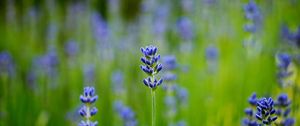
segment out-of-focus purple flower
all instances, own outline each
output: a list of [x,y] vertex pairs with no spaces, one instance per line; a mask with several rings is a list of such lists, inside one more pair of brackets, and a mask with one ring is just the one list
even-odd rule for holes
[[188,93],[187,89],[179,86],[177,86],[176,91],[176,96],[179,101],[180,104],[186,104],[188,100]]
[[73,57],[76,56],[79,50],[79,48],[78,44],[74,41],[70,41],[66,43],[64,47],[65,51],[65,52],[69,57]]
[[288,98],[287,94],[281,94],[277,97],[277,101],[275,102],[275,106],[284,107],[288,107],[291,103],[291,102]]
[[216,46],[211,45],[207,47],[205,51],[205,56],[207,64],[207,65],[209,72],[215,73],[218,69],[218,65],[219,53],[218,48],[214,47]]
[[157,36],[163,36],[167,28],[167,21],[169,13],[169,6],[167,4],[163,4],[165,5],[162,5],[159,7],[158,8],[156,11],[154,17],[155,15],[154,22],[154,26],[153,31],[154,29],[154,34]]
[[287,69],[287,68],[290,64],[292,60],[291,56],[289,54],[285,53],[281,53],[277,55],[278,61],[279,61],[277,66],[280,68]]
[[176,115],[177,109],[177,101],[176,97],[172,96],[173,95],[170,95],[166,96],[164,101],[166,106],[166,108],[167,112],[166,110],[166,115],[170,118],[174,117]]
[[177,24],[178,31],[181,37],[185,40],[192,40],[194,36],[193,30],[193,26],[194,27],[192,22],[189,18],[185,17],[180,17],[182,18],[178,19]]
[[279,95],[278,94],[277,100],[275,102],[275,106],[277,109],[275,114],[280,118],[280,121],[278,122],[276,122],[276,124],[284,126],[293,126],[294,124],[294,119],[289,117],[290,111],[291,113],[291,109],[290,107],[291,101],[289,99],[287,94],[283,93]]
[[37,77],[36,73],[32,70],[28,72],[26,77],[26,81],[28,85],[31,89],[35,89],[37,85],[36,82],[37,81]]
[[122,72],[118,70],[118,71],[113,72],[112,76],[111,77],[112,84],[114,92],[117,93],[122,92],[124,89],[123,90],[124,86],[123,88],[124,80],[124,76]]
[[259,123],[255,120],[251,120],[247,118],[244,118],[242,124],[242,126],[259,126]]
[[288,27],[289,26],[283,25],[281,27],[281,37],[284,39],[289,40],[293,40],[294,38],[294,36],[290,31]]
[[283,25],[281,28],[281,35],[283,39],[289,41],[287,42],[293,46],[297,46],[300,47],[300,25],[297,30],[297,31],[293,33],[293,31],[292,33],[286,25]]
[[184,120],[180,120],[179,123],[178,121],[176,126],[186,126],[186,122]]
[[13,76],[15,71],[15,69],[13,61],[11,56],[8,52],[4,51],[2,52],[0,52],[0,75],[3,74],[7,74],[9,76]]
[[262,123],[266,125],[270,125],[275,122],[275,121],[278,117],[274,115],[276,111],[274,107],[274,102],[272,98],[270,97],[271,98],[266,98],[262,97],[264,98],[259,99],[257,103],[257,111],[256,115],[255,115],[257,119],[261,121]]
[[250,22],[245,25],[244,28],[245,31],[252,33],[256,32],[260,27],[261,26],[261,22],[262,18],[259,8],[254,1],[255,0],[250,0],[248,4],[244,5],[245,16],[247,20],[248,19]]
[[210,46],[206,48],[205,55],[206,59],[210,61],[216,61],[217,60],[219,56],[219,52],[217,48],[213,46]]
[[290,76],[293,75],[293,71],[291,71],[288,69],[290,65],[292,62],[292,58],[289,54],[285,53],[280,53],[276,55],[277,61],[278,71],[277,75],[280,86],[282,86],[282,87],[290,84],[292,82],[287,82],[283,79],[285,79]]
[[92,84],[95,80],[95,66],[92,64],[88,64],[84,66],[84,71],[83,69],[84,75],[85,84],[86,83]]
[[165,82],[176,80],[177,78],[176,74],[170,73],[172,72],[168,72],[163,75],[163,80],[167,81]]
[[165,104],[169,107],[172,106],[176,106],[176,98],[173,96],[166,96],[165,100]]
[[167,70],[175,70],[173,69],[177,68],[178,65],[176,61],[176,57],[173,55],[166,55],[168,56],[164,56],[162,59],[162,64],[164,65],[164,69]]
[[248,2],[245,6],[244,4],[245,17],[250,20],[258,20],[261,16],[259,8],[254,1],[255,0],[250,0],[249,3]]
[[162,63],[165,69],[163,77],[164,80],[168,82],[168,81],[172,81],[176,80],[177,76],[171,71],[178,67],[176,60],[176,57],[173,55],[167,55],[169,56],[164,56],[162,59]]
[[51,50],[44,55],[35,59],[33,63],[33,68],[35,69],[36,67],[38,71],[46,72],[46,74],[50,77],[54,77],[56,74],[57,70],[57,66],[59,63],[58,57],[56,52],[55,50]]
[[295,123],[295,119],[293,118],[289,118],[285,119],[282,123],[282,126],[294,126]]
[[135,114],[132,110],[132,109],[126,106],[125,107],[121,101],[115,101],[114,104],[114,108],[115,110],[122,119],[124,124],[124,126],[136,126],[137,124],[137,120],[135,118]]
[[257,29],[258,29],[256,25],[252,23],[248,23],[244,25],[244,29],[245,31],[253,33],[257,31]]
[[100,14],[99,14],[95,12],[93,12],[91,18],[92,28],[94,32],[94,35],[97,41],[100,42],[106,42],[108,38],[109,32],[109,30],[107,22],[103,20],[103,19]]

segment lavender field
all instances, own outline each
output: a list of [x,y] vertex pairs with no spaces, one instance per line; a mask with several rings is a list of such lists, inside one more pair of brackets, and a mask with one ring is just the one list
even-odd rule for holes
[[300,126],[300,0],[144,0],[15,0],[0,0],[0,126],[177,126]]

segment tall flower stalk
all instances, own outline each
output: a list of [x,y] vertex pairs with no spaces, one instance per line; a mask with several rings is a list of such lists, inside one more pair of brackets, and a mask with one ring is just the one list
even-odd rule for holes
[[97,121],[93,122],[91,119],[97,112],[98,111],[96,107],[93,107],[93,103],[97,100],[98,96],[96,94],[95,96],[95,91],[94,87],[86,87],[85,86],[83,95],[80,96],[80,99],[81,101],[84,105],[80,108],[79,113],[85,120],[83,120],[77,125],[80,126],[97,126],[98,122]]
[[151,45],[149,46],[144,47],[146,48],[141,48],[141,52],[145,55],[141,58],[141,60],[144,65],[141,65],[141,69],[149,76],[143,80],[143,82],[146,86],[150,88],[151,92],[152,102],[152,126],[155,126],[156,107],[155,98],[155,92],[158,86],[162,84],[163,80],[161,79],[157,79],[155,75],[156,75],[162,70],[162,66],[158,61],[160,60],[160,56],[161,55],[157,54],[157,48]]

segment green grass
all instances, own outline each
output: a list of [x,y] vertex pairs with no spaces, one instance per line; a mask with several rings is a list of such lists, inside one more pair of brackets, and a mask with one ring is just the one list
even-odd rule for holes
[[[81,12],[73,13],[74,19],[68,20],[68,9],[66,4],[54,8],[50,11],[46,3],[40,3],[36,18],[28,16],[28,12],[33,5],[29,0],[23,4],[16,3],[16,16],[12,20],[6,19],[0,22],[0,51],[6,50],[12,55],[16,68],[16,75],[11,78],[1,74],[0,87],[0,126],[25,126],[34,125],[39,126],[76,125],[80,118],[73,116],[76,120],[68,119],[67,112],[74,116],[81,103],[79,97],[85,85],[83,73],[84,65],[89,64],[95,64],[95,80],[94,85],[99,98],[95,105],[99,110],[94,119],[98,121],[100,126],[121,126],[122,122],[113,109],[113,100],[120,99],[135,112],[139,126],[151,126],[151,95],[149,90],[141,81],[146,75],[139,69],[141,53],[139,49],[149,44],[158,46],[159,52],[162,56],[171,54],[176,55],[180,67],[175,71],[179,79],[175,82],[189,90],[188,105],[180,110],[175,118],[185,120],[189,126],[233,126],[240,125],[244,114],[244,108],[248,107],[247,99],[253,92],[257,92],[258,96],[271,96],[275,99],[278,94],[283,92],[288,93],[290,97],[300,98],[299,93],[295,95],[292,87],[284,89],[279,88],[276,76],[276,69],[275,54],[280,51],[292,52],[292,48],[284,46],[280,37],[280,25],[286,23],[290,28],[295,29],[300,25],[300,3],[292,0],[280,1],[257,1],[263,15],[263,21],[262,30],[255,37],[262,48],[259,52],[250,47],[244,48],[242,43],[250,34],[243,32],[243,26],[246,22],[242,6],[246,1],[237,1],[231,2],[221,0],[216,4],[210,6],[196,0],[194,13],[185,13],[177,7],[178,1],[172,4],[167,24],[168,28],[163,40],[159,40],[151,31],[153,27],[151,23],[153,19],[152,14],[139,12],[138,16],[129,23],[122,19],[119,13],[107,11],[108,22],[113,34],[108,39],[109,46],[98,48],[91,27],[90,16],[96,9],[91,5]],[[43,75],[37,79],[38,85],[33,89],[26,81],[27,72],[31,69],[33,59],[46,53],[50,47],[55,47],[59,60],[57,75],[54,80]],[[192,42],[193,51],[180,51],[182,45],[188,43],[183,41],[176,32],[175,24],[177,19],[181,15],[187,15],[194,23],[195,38]],[[156,91],[156,126],[167,125],[166,112],[164,102],[165,92],[159,87]],[[219,50],[218,70],[214,73],[209,72],[205,56],[205,48],[214,44]],[[121,70],[124,74],[124,86],[126,90],[122,95],[115,94],[112,90],[111,74],[116,70]],[[64,52],[64,44],[69,40],[74,40],[79,43],[80,53],[73,59],[68,58]],[[294,110],[292,115],[297,120],[295,125],[299,125],[300,115],[299,107],[300,101],[296,99],[293,103]],[[50,25],[56,25],[55,38],[48,38],[47,32]],[[300,86],[300,76],[297,75],[296,85]],[[300,70],[299,64],[295,63],[295,70]],[[53,84],[57,84],[56,88],[48,88]],[[299,49],[293,51],[299,54]],[[1,13],[6,14],[7,10]]]

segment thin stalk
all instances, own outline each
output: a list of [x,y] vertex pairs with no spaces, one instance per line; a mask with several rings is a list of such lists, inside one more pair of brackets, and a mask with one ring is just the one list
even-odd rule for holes
[[151,89],[152,103],[152,126],[155,126],[155,122],[156,110],[155,97],[155,90],[153,89]]

